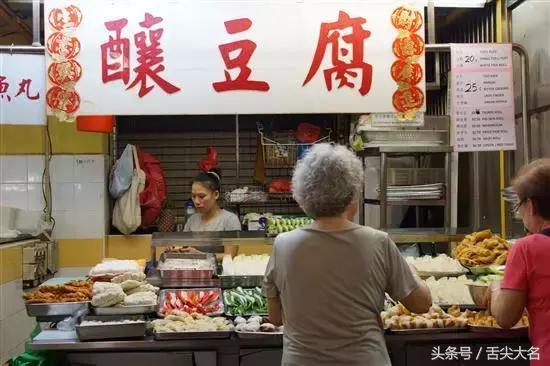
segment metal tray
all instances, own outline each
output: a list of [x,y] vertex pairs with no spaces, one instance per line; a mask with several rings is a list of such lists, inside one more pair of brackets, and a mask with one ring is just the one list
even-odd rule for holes
[[239,287],[262,287],[264,276],[262,275],[221,275],[217,277],[219,277],[222,289],[229,289]]
[[230,338],[233,332],[231,331],[213,331],[211,332],[166,332],[160,333],[154,332],[154,339],[159,341],[168,340],[177,340],[200,339],[225,339]]
[[407,329],[388,329],[390,333],[407,335],[408,334],[431,334],[446,333],[450,333],[466,331],[470,328],[466,327],[449,327],[447,328],[429,328]]
[[284,333],[280,332],[240,332],[236,331],[235,333],[237,334],[239,338],[244,339],[255,339],[271,337],[282,337]]
[[165,300],[165,296],[166,292],[183,291],[193,291],[197,292],[202,291],[217,291],[219,296],[217,302],[221,304],[221,308],[218,312],[205,314],[209,316],[216,316],[223,315],[225,311],[225,303],[224,305],[222,290],[219,288],[208,288],[192,289],[187,288],[185,289],[162,289],[159,293],[158,297],[158,301],[157,314],[162,317],[164,317],[164,315],[161,311]]
[[88,309],[90,302],[86,301],[87,302],[78,302],[56,303],[44,303],[36,304],[26,303],[25,305],[28,316],[33,317],[49,317],[70,316],[82,310]]
[[[161,255],[158,267],[161,279],[211,279],[216,273],[216,258],[214,254],[210,253],[198,253],[194,254],[182,253],[174,253],[166,252]],[[210,263],[210,269],[206,270],[164,270],[160,268],[162,262],[166,261],[166,259],[185,259],[208,260]]]
[[151,313],[155,313],[157,310],[157,305],[137,305],[135,306],[131,306],[97,307],[93,307],[93,312],[97,315],[103,316],[110,315],[135,315]]
[[145,336],[147,324],[143,317],[137,316],[86,316],[81,319],[83,320],[96,321],[109,321],[132,320],[140,320],[140,323],[116,324],[86,326],[78,325],[75,327],[78,338],[82,341],[101,340],[129,338],[141,338]]
[[510,334],[523,334],[523,333],[527,334],[528,332],[529,327],[524,326],[511,328],[509,329],[505,329],[497,327],[481,326],[471,326],[469,327],[472,332],[481,333],[487,333]]

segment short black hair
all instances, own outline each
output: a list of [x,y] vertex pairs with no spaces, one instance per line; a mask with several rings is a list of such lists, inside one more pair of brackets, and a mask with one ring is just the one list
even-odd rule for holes
[[221,172],[219,168],[214,168],[209,171],[200,173],[193,179],[192,184],[196,183],[200,183],[213,192],[217,191],[221,193]]

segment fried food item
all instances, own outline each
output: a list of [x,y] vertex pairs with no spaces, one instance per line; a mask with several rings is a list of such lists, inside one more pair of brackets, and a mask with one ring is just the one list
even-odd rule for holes
[[63,285],[54,285],[56,286],[44,285],[39,287],[34,292],[24,294],[23,297],[27,303],[35,304],[42,303],[54,303],[77,302],[90,301],[92,297],[92,282],[90,281],[78,280],[80,281],[71,281]]
[[457,313],[453,311],[454,314],[458,314],[460,316],[451,315],[451,311],[445,312],[439,306],[435,305],[431,307],[428,313],[422,314],[418,314],[410,313],[402,304],[398,304],[386,312],[382,312],[381,317],[382,322],[385,328],[396,330],[397,329],[410,329],[433,328],[450,328],[457,327],[459,328],[467,326],[467,319],[461,316],[459,308]]
[[[486,311],[480,311],[478,312],[468,310],[461,315],[468,319],[468,324],[471,326],[475,326],[494,327],[498,328],[499,327],[495,318]],[[524,327],[529,326],[528,315],[524,314],[518,323],[513,327]]]
[[466,236],[464,240],[453,250],[452,255],[456,259],[463,265],[467,267],[472,267],[490,265],[500,265],[506,262],[507,257],[510,246],[505,240],[494,234],[489,230],[485,230],[481,232],[476,232]]

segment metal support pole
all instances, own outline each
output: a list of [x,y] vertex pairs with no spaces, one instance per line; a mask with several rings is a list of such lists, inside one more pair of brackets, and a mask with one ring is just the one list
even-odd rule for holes
[[387,153],[381,151],[380,157],[381,161],[380,176],[380,229],[387,229],[387,207],[388,209],[387,200],[387,172],[388,168],[387,163]]
[[452,184],[451,177],[452,173],[451,170],[452,164],[451,162],[452,152],[446,152],[445,155],[445,201],[444,226],[448,231],[451,227],[451,208]]
[[235,135],[236,143],[235,141],[236,155],[236,178],[237,186],[239,186],[240,182],[240,142],[239,121],[239,116],[238,113],[235,117]]
[[35,47],[41,46],[40,37],[41,39],[41,35],[40,18],[41,20],[40,11],[40,0],[32,0],[32,4],[33,26],[33,41],[32,46]]
[[531,124],[529,110],[529,64],[527,52],[524,47],[518,44],[513,44],[513,49],[520,57],[521,70],[522,108],[522,120],[523,142],[523,147],[524,163],[526,164],[531,161]]

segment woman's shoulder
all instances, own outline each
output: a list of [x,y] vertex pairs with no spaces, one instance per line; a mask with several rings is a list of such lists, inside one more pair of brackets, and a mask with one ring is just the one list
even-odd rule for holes
[[240,230],[242,229],[239,217],[234,213],[230,211],[224,209],[222,210],[222,214],[224,225],[224,230],[228,230],[231,231],[236,230]]
[[238,221],[238,216],[234,212],[224,209],[222,209],[222,214],[225,219],[237,219]]

